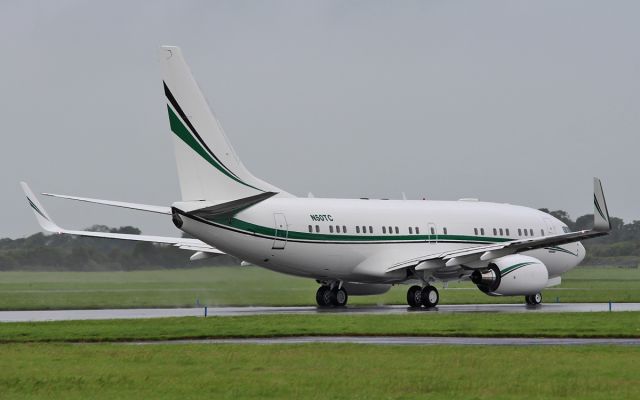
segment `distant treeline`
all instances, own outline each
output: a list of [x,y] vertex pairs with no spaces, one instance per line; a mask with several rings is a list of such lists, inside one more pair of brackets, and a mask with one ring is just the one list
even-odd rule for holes
[[[221,256],[195,262],[189,262],[190,252],[168,245],[162,245],[145,242],[79,237],[67,235],[46,235],[38,233],[25,238],[15,239],[0,239],[0,271],[22,270],[43,271],[99,271],[155,269],[195,267],[206,265],[237,265],[239,261],[229,256]],[[94,225],[86,230],[93,231],[132,234],[139,234],[142,232],[137,228],[129,226],[118,228],[111,228],[101,225]]]
[[[196,267],[206,265],[234,265],[240,261],[230,256],[221,256],[195,262],[188,261],[192,253],[167,245],[95,238],[77,237],[66,235],[46,235],[38,233],[25,238],[17,239],[0,239],[0,271],[22,270],[45,271],[55,271],[60,270],[79,271],[129,270]],[[593,265],[637,266],[640,260],[640,220],[625,224],[621,218],[611,218],[612,232],[607,236],[588,240],[583,242],[587,250],[587,257],[582,264]],[[541,209],[564,222],[572,230],[592,229],[593,214],[584,215],[573,221],[567,212],[560,210],[552,211]],[[141,234],[140,229],[131,226],[112,228],[102,225],[94,225],[86,230],[106,232],[132,234]]]

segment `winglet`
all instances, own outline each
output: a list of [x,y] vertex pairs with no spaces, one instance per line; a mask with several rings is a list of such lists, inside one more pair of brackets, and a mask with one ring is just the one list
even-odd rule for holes
[[37,198],[29,187],[25,182],[19,182],[26,196],[28,202],[30,206],[33,210],[37,220],[40,225],[45,231],[57,233],[61,233],[62,229],[58,226],[53,221],[46,211],[40,203]]
[[594,225],[593,229],[596,231],[607,231],[611,230],[611,226],[607,207],[606,202],[603,191],[601,182],[598,178],[594,178]]

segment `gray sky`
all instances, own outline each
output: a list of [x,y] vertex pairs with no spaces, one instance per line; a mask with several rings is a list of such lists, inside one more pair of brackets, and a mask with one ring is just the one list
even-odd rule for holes
[[[3,188],[0,236],[19,237],[39,230],[17,183],[26,179],[34,190],[162,205],[178,200],[179,192],[158,63],[157,45],[179,45],[241,159],[254,174],[300,196],[312,191],[317,197],[400,197],[403,190],[410,198],[455,199],[462,197],[568,210],[574,218],[592,211],[591,176],[602,177],[610,212],[627,220],[640,219],[640,188],[637,165],[640,123],[640,3],[635,1],[384,1],[222,1],[218,2],[174,1],[2,1],[0,5],[2,145],[0,149],[0,182]],[[81,228],[97,223],[113,226],[137,225],[146,233],[175,234],[170,218],[47,198],[42,202],[61,226]]]

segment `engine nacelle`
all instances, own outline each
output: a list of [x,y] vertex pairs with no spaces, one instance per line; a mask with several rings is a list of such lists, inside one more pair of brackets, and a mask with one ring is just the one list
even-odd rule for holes
[[539,260],[532,257],[521,255],[508,255],[494,260],[489,264],[487,269],[474,271],[471,276],[471,280],[482,291],[490,295],[531,295],[539,292],[547,286],[548,278],[548,271],[545,265]]

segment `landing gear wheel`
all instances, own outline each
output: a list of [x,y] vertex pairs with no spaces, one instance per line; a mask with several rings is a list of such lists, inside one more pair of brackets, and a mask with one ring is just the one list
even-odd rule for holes
[[542,300],[542,297],[541,293],[536,293],[536,294],[525,296],[526,303],[529,305],[537,305],[541,304]]
[[332,290],[330,290],[330,299],[331,305],[338,307],[342,307],[346,306],[348,299],[348,295],[345,289],[343,288],[337,289],[339,288],[335,288]]
[[317,290],[316,297],[316,301],[319,307],[327,307],[331,306],[331,291],[329,287],[323,285]]
[[408,289],[407,294],[407,302],[410,307],[414,308],[418,308],[422,306],[421,296],[422,290],[423,289],[419,286],[412,286]]
[[432,286],[427,286],[422,289],[421,294],[421,302],[424,307],[429,308],[437,306],[439,299],[439,294],[436,288]]

